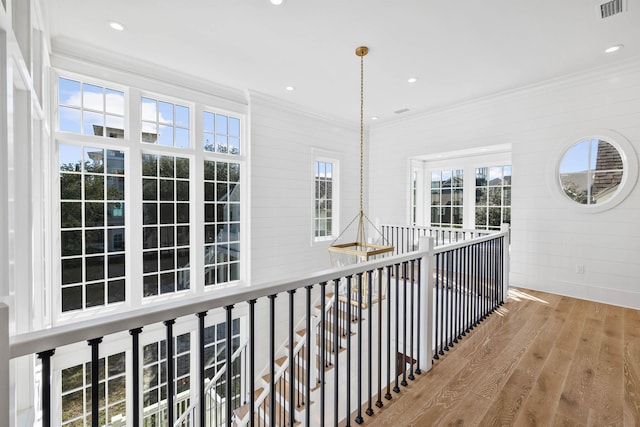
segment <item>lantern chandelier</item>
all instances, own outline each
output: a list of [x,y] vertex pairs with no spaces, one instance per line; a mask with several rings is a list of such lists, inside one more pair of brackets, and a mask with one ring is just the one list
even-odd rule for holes
[[[359,195],[359,212],[339,235],[329,248],[329,252],[332,264],[356,263],[360,261],[366,261],[379,255],[382,255],[393,251],[394,247],[387,244],[386,240],[382,234],[369,219],[364,212],[363,202],[364,194],[364,188],[363,184],[364,178],[364,58],[368,53],[369,49],[365,46],[361,46],[355,49],[356,56],[360,57],[360,165],[359,176],[360,180]],[[357,219],[357,229],[355,241],[344,243],[338,243],[342,236],[354,224]],[[366,223],[370,224],[374,230],[378,233],[381,239],[381,244],[372,243],[367,240],[366,231]],[[343,261],[349,258],[351,262],[335,262],[339,259]]]

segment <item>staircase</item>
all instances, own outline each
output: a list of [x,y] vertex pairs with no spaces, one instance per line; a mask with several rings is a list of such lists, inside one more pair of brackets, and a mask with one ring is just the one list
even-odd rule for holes
[[[294,335],[293,363],[291,363],[288,342],[282,349],[274,365],[274,395],[273,408],[270,394],[272,382],[272,377],[268,373],[258,379],[254,393],[255,402],[254,411],[255,426],[284,426],[291,427],[290,411],[293,410],[294,421],[293,426],[303,425],[306,406],[317,404],[318,397],[315,391],[319,389],[322,370],[327,373],[333,370],[336,359],[346,348],[348,329],[351,329],[351,337],[356,336],[356,327],[349,328],[349,323],[353,324],[357,323],[358,291],[356,285],[352,284],[351,300],[344,294],[344,289],[338,288],[339,293],[336,299],[335,289],[326,293],[324,308],[320,299],[316,302],[311,315],[311,328],[309,332],[304,326],[297,329]],[[249,424],[249,402],[234,411],[234,426],[244,426]],[[310,401],[305,400],[307,388],[307,380],[309,380]],[[312,345],[309,350],[306,345],[308,333],[312,333],[309,339]],[[290,409],[292,386],[294,395],[294,407]],[[367,308],[367,300],[363,295],[362,308]],[[312,361],[310,373],[307,359],[310,355]],[[306,319],[302,319],[297,325],[306,324]],[[367,291],[366,284],[363,283],[363,293]],[[378,302],[377,294],[372,303]],[[324,313],[324,328],[321,327]],[[336,331],[338,336],[337,345],[335,339]],[[322,344],[324,334],[324,347]],[[272,425],[271,420],[276,420]]]

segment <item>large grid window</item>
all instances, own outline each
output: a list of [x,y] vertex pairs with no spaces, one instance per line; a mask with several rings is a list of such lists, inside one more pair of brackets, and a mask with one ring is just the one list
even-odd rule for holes
[[[53,202],[57,250],[52,271],[56,271],[56,293],[46,302],[52,306],[54,324],[74,313],[88,310],[98,313],[117,304],[129,307],[156,296],[202,291],[207,286],[241,280],[241,219],[240,174],[245,160],[242,156],[242,118],[222,111],[210,112],[214,107],[160,95],[141,94],[140,88],[128,88],[109,83],[88,83],[74,77],[58,77],[56,81],[57,125],[54,135],[59,160],[55,195],[60,197]],[[190,245],[197,245],[206,256],[193,256]],[[128,105],[136,105],[141,114],[131,114]],[[131,120],[139,120],[139,125],[132,126]],[[194,178],[205,180],[197,184]]]
[[178,157],[149,154],[142,154],[143,222],[143,249],[144,297],[186,290],[190,288],[190,256],[189,241],[190,226],[189,203],[190,195],[189,191],[190,183],[189,159]]
[[238,155],[240,154],[240,119],[221,114],[217,114],[206,111],[203,114],[203,127],[204,131],[203,140],[203,147],[205,151]]
[[141,142],[154,143],[165,146],[183,148],[188,148],[190,139],[190,111],[188,107],[172,103],[149,98],[142,98],[141,103]]
[[58,127],[59,131],[114,138],[124,138],[124,107],[125,97],[123,92],[104,87],[63,78],[58,78],[58,106],[59,110],[58,119]]
[[333,189],[334,175],[334,163],[327,161],[315,161],[314,188],[315,211],[314,218],[314,235],[316,240],[325,240],[332,237],[334,225],[333,222],[334,193]]
[[204,160],[204,214],[205,258],[204,262],[205,274],[205,286],[239,280],[240,254],[240,167],[239,163],[210,161]]
[[[143,392],[144,426],[168,426],[173,425],[173,420],[167,421],[167,395],[168,391],[167,382],[167,344],[166,340],[148,344],[143,347]],[[191,353],[190,332],[174,337],[174,391],[175,395],[174,402],[175,406],[174,413],[177,419],[190,405],[190,363]]]
[[475,209],[475,229],[499,230],[502,223],[511,223],[511,165],[487,167],[476,168],[476,186]]
[[[62,370],[61,381],[61,416],[60,425],[64,427],[80,427],[91,426],[92,411],[92,362],[83,363]],[[99,359],[99,425],[126,425],[126,362],[125,353],[123,352]]]
[[431,215],[431,226],[438,227],[448,227],[461,228],[463,224],[463,170],[444,170],[431,172],[431,199],[430,203]]
[[125,164],[125,155],[123,151],[83,146],[59,145],[60,192],[61,262],[62,306],[63,312],[121,302],[125,300],[125,221],[124,216]]

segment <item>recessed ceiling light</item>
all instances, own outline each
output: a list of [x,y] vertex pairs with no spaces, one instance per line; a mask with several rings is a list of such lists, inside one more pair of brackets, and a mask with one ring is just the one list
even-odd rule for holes
[[270,0],[270,3],[274,5],[278,6],[283,4],[284,0]]
[[293,86],[287,86],[285,89],[288,91],[294,91],[295,89],[295,87]]
[[379,119],[380,118],[376,116],[372,116],[371,119],[373,121],[375,121]]
[[617,44],[617,45],[612,46],[606,49],[605,52],[606,53],[612,53],[617,51],[623,48],[625,46],[621,44]]
[[109,21],[109,26],[114,30],[118,31],[122,31],[126,28],[120,23],[115,21],[111,21],[110,23]]
[[417,80],[417,77],[412,77],[407,80],[408,82],[409,83],[413,83],[417,82],[418,78]]

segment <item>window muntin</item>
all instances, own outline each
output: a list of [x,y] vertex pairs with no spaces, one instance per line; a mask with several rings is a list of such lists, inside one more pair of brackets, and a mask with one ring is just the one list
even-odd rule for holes
[[182,105],[150,98],[144,97],[141,100],[141,141],[147,143],[159,144],[165,146],[181,148],[188,148],[190,145],[190,108]]
[[64,78],[60,77],[58,81],[58,129],[63,132],[67,132],[113,138],[124,139],[125,126],[124,122],[125,108],[125,97],[123,92],[105,87]]
[[463,170],[444,170],[431,172],[431,199],[430,203],[431,211],[431,226],[460,228],[463,224],[463,187],[464,183],[463,174]]
[[484,167],[476,168],[475,213],[475,229],[499,230],[502,223],[511,223],[511,165],[504,166]]
[[[166,425],[167,416],[167,395],[168,391],[167,382],[167,340],[158,341],[143,346],[143,392],[144,426],[157,426]],[[175,404],[174,411],[177,419],[181,416],[183,411],[189,407],[190,401],[191,338],[189,332],[177,336],[173,338],[174,352],[173,358]]]
[[204,234],[205,238],[204,255],[204,262],[205,286],[239,280],[240,256],[240,163],[204,160]]
[[[64,427],[69,426],[91,426],[92,404],[92,361],[63,369],[61,373],[61,414],[60,425]],[[126,354],[122,352],[99,359],[99,425],[126,424]]]
[[190,289],[190,181],[190,160],[186,158],[144,153],[142,157],[143,229],[143,296],[147,297]]
[[205,111],[203,113],[203,149],[208,152],[213,152],[231,154],[236,155],[240,155],[240,120],[234,117],[222,114]]
[[60,201],[62,312],[70,311],[122,302],[125,298],[125,182],[125,155],[124,151],[73,145],[59,145]]
[[605,203],[617,193],[623,179],[624,167],[622,156],[616,147],[607,141],[593,138],[580,141],[568,149],[563,155],[559,168],[559,178],[561,187],[565,195],[576,203],[584,205],[593,205]]

